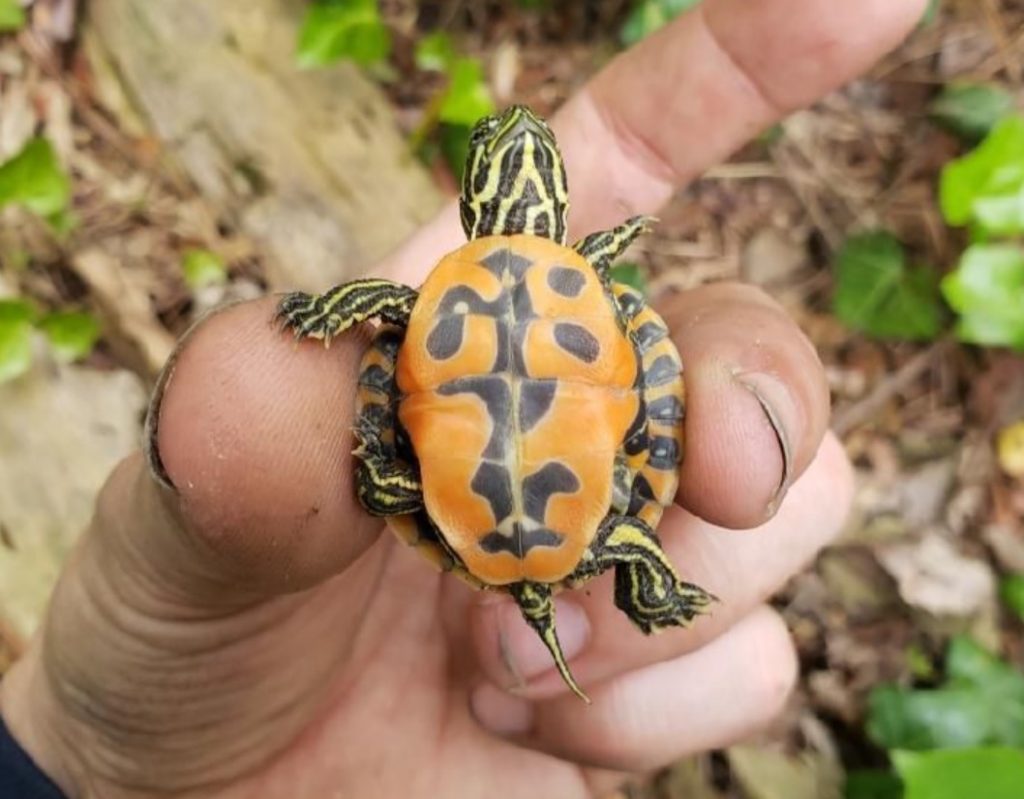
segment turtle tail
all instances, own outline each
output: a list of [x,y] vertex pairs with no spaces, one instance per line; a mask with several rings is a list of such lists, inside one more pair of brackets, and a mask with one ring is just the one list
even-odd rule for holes
[[589,704],[590,700],[576,682],[569,669],[556,634],[554,608],[550,586],[540,583],[523,581],[510,586],[510,592],[519,606],[525,620],[538,634],[552,656],[559,672],[570,689],[580,698]]

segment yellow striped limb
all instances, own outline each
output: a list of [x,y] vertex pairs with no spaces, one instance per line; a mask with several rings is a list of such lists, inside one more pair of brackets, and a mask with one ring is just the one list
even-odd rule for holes
[[570,577],[570,582],[581,582],[611,567],[615,568],[615,604],[646,634],[671,626],[686,626],[715,600],[712,595],[695,585],[682,581],[664,552],[655,533],[647,524],[636,518],[611,515],[604,520],[590,549],[591,557],[584,560],[584,566]]
[[621,256],[634,240],[642,234],[649,231],[651,225],[655,221],[653,217],[640,215],[635,216],[610,231],[601,231],[590,234],[574,244],[573,249],[585,258],[603,279],[608,271],[614,261]]
[[359,323],[374,318],[402,327],[406,327],[418,294],[413,288],[386,280],[370,278],[341,284],[320,295],[297,292],[286,295],[279,305],[277,316],[283,327],[292,330],[296,338],[322,338],[327,345],[333,337]]

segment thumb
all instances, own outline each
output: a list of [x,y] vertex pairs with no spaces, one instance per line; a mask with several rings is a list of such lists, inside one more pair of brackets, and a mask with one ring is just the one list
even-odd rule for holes
[[244,592],[270,594],[300,590],[341,571],[359,557],[377,537],[383,525],[365,513],[354,498],[351,430],[359,361],[367,340],[359,331],[337,338],[327,352],[316,342],[296,343],[274,325],[275,297],[228,307],[201,322],[182,342],[157,386],[147,427],[148,470],[140,459],[134,467],[150,473],[130,475],[130,495],[113,501],[129,503],[111,510],[112,515],[140,513],[132,522],[135,545],[150,550],[144,555],[177,581],[232,585]]

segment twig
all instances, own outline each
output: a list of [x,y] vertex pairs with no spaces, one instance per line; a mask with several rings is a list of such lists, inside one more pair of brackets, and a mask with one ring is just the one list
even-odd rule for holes
[[894,373],[886,376],[863,398],[836,411],[833,415],[831,428],[840,438],[869,421],[880,412],[889,401],[904,391],[952,347],[952,340],[943,337],[906,362]]

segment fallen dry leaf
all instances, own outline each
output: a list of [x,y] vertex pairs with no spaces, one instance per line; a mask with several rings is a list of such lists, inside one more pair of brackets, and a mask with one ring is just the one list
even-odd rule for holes
[[794,757],[772,749],[749,746],[739,746],[728,749],[729,762],[737,779],[750,799],[837,799],[841,796],[842,772],[839,766],[830,758],[822,754],[807,752]]
[[900,596],[910,605],[938,616],[966,617],[979,613],[994,601],[995,582],[991,567],[984,562],[963,555],[939,533],[930,533],[917,542],[892,544],[878,547],[877,554],[880,563],[897,581]]

